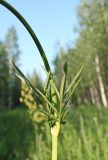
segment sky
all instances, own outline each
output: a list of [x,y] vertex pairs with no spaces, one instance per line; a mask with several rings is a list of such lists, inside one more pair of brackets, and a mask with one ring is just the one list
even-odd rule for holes
[[[77,26],[77,17],[76,10],[78,3],[79,5],[79,0],[52,0],[54,1],[48,0],[20,0],[8,0],[8,2],[18,10],[28,22],[31,26],[36,34],[43,47],[46,54],[49,62],[53,69],[52,62],[57,53],[57,51],[59,47],[57,46],[61,46],[65,48],[71,43],[72,46],[74,46],[77,35],[74,31],[75,26]],[[43,63],[34,43],[30,36],[26,30],[16,17],[5,8],[2,6],[0,6],[0,40],[4,40],[8,29],[12,26],[15,26],[17,33],[18,37],[18,41],[20,48],[21,53],[20,58],[20,67],[21,69],[25,74],[29,72],[31,73],[34,69],[36,69],[38,73],[44,77],[43,67]]]

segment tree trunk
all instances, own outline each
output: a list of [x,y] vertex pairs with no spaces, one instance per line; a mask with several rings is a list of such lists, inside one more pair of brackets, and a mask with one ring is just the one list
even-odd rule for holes
[[94,91],[92,86],[91,88],[90,86],[90,92],[92,104],[96,105],[94,104],[96,104]]
[[105,106],[103,107],[107,107],[107,99],[106,98],[104,86],[102,78],[100,69],[99,58],[97,54],[96,53],[95,60],[96,70],[99,84],[100,91],[103,105]]
[[100,100],[98,92],[96,87],[94,86],[93,85],[93,90],[95,98],[96,105],[99,106],[100,106],[101,102],[100,104]]

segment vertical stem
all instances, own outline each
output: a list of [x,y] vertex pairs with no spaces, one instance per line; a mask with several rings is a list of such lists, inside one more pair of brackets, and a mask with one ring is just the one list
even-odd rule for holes
[[57,160],[57,146],[58,136],[52,135],[52,160]]
[[57,160],[57,146],[58,138],[60,127],[60,122],[59,121],[57,122],[56,123],[52,128],[51,126],[51,130],[52,142],[52,160]]

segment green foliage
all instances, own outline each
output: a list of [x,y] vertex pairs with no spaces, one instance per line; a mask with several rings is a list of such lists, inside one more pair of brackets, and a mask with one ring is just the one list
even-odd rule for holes
[[[87,67],[83,76],[83,81],[80,86],[80,92],[76,96],[78,103],[84,102],[88,103],[90,99],[93,104],[102,104],[107,108],[107,103],[104,86],[104,81],[107,81],[105,74],[106,69],[102,66],[104,66],[105,58],[100,64],[100,58],[102,58],[104,51],[104,56],[106,56],[107,46],[107,37],[105,36],[107,32],[103,12],[107,13],[106,10],[105,5],[101,5],[101,1],[94,2],[86,1],[82,1],[81,8],[79,6],[80,16],[80,26],[81,28],[80,33],[80,37],[77,42],[75,51],[69,48],[67,52],[69,56],[63,53],[61,57],[60,62],[64,62],[65,57],[70,61],[69,70],[68,84],[66,84],[67,76],[67,63],[64,64],[63,70],[63,74],[59,72],[61,67],[55,66],[58,68],[54,70],[59,73],[59,77],[62,77],[61,82],[60,89],[56,87],[55,83],[47,58],[43,49],[35,34],[32,29],[27,22],[21,15],[18,11],[17,11],[9,4],[5,1],[1,0],[0,3],[12,12],[22,23],[28,31],[33,39],[38,49],[43,61],[46,70],[47,76],[47,82],[45,85],[43,92],[33,86],[17,66],[13,63],[15,67],[19,74],[18,77],[26,82],[26,83],[33,92],[35,96],[39,98],[43,105],[43,107],[38,110],[47,116],[52,134],[52,129],[58,131],[60,129],[60,125],[64,123],[64,120],[67,114],[70,110],[70,107],[65,106],[70,102],[70,98],[73,94],[80,80],[79,78],[82,68],[78,73],[78,69],[83,65],[81,64],[85,61]],[[105,125],[103,128],[101,116],[98,113],[102,113],[103,116],[103,111],[99,111],[93,112],[91,107],[87,112],[82,106],[81,110],[77,110],[73,109],[72,118],[69,118],[69,124],[68,122],[64,131],[63,128],[60,135],[59,152],[59,159],[66,159],[70,160],[72,159],[79,160],[85,159],[89,160],[96,159],[108,159],[107,142],[107,131],[108,127]],[[49,153],[51,151],[47,150],[48,142],[51,141],[46,133],[42,136],[37,134],[36,139],[36,156],[34,155],[34,159],[50,159]],[[57,145],[54,144],[54,149],[52,146],[55,156],[53,155],[54,160],[57,159],[56,153]],[[76,78],[72,78],[72,82],[70,79],[72,72],[75,77]],[[59,59],[56,59],[55,64],[59,65]],[[44,137],[47,137],[46,140],[50,140],[43,142]],[[96,62],[96,58],[98,58],[98,65]],[[48,127],[44,127],[45,132]],[[63,153],[67,153],[66,158]],[[101,25],[104,23],[105,26]],[[75,74],[77,70],[77,75]],[[96,10],[94,15],[94,11]],[[58,137],[58,133],[56,136]]]
[[[49,83],[46,89],[46,85],[45,84],[44,91],[45,93],[42,92],[36,88],[35,88],[15,64],[13,62],[13,64],[17,71],[19,75],[17,75],[21,80],[27,84],[30,89],[32,89],[32,90],[36,97],[38,97],[41,102],[42,102],[43,106],[43,107],[41,110],[39,107],[40,112],[41,112],[47,116],[48,116],[48,119],[50,127],[52,127],[57,123],[55,122],[59,122],[60,124],[64,123],[64,120],[66,116],[70,109],[70,107],[67,107],[67,104],[69,100],[73,94],[80,81],[79,76],[82,70],[82,67],[80,70],[76,75],[75,77],[70,84],[66,90],[63,89],[65,89],[66,81],[66,77],[65,79],[65,83],[64,80],[62,81],[61,86],[62,86],[60,92],[58,90],[55,85],[53,80],[53,76],[51,72],[49,72],[48,77],[47,76]],[[65,77],[67,74],[67,63],[65,63],[64,66],[64,71]],[[50,89],[47,88],[49,87]],[[62,96],[61,94],[62,92]]]
[[8,97],[8,78],[7,78],[9,70],[8,72],[9,68],[8,70],[8,56],[6,51],[5,46],[3,42],[0,42],[0,82],[1,80],[0,85],[0,108],[1,108],[8,104],[8,99],[5,99],[5,97]]
[[0,108],[2,108],[2,109],[6,107],[6,108],[10,108],[18,105],[18,100],[20,92],[20,84],[18,80],[14,74],[13,75],[14,70],[12,66],[11,60],[13,59],[17,64],[18,66],[19,54],[19,49],[18,44],[16,31],[14,27],[11,27],[7,32],[6,37],[4,42],[0,42],[0,82],[1,80],[0,87]]
[[47,89],[45,85],[44,89],[46,90],[44,90],[45,94],[38,89],[34,87],[26,77],[14,63],[13,64],[19,75],[18,76],[21,80],[26,82],[26,83],[32,90],[36,97],[40,98],[39,99],[42,103],[44,107],[41,110],[42,113],[48,116],[48,120],[51,128],[52,127],[55,126],[57,122],[58,123],[59,121],[59,126],[63,123],[64,119],[69,111],[70,108],[66,106],[70,98],[73,94],[80,80],[79,77],[80,74],[82,69],[76,74],[75,78],[70,84],[66,91],[65,90],[66,83],[67,69],[67,61],[64,65],[64,71],[61,85],[60,92],[58,90],[54,82],[53,75],[45,53],[36,35],[33,31],[29,24],[27,22],[19,12],[7,2],[3,0],[1,0],[0,3],[4,6],[16,16],[25,27],[35,43],[38,49],[44,64],[48,77]]
[[[108,158],[108,149],[107,151],[108,145],[108,113],[107,109],[88,106],[81,106],[78,108],[73,108],[72,112],[71,113],[68,117],[68,123],[66,123],[65,128],[61,126],[61,131],[59,136],[58,153],[58,160],[62,159],[63,160],[97,160],[95,159],[102,160],[107,160]],[[13,111],[8,111],[0,112],[0,159],[7,160],[17,160],[24,159],[37,160],[41,160],[45,159],[50,160],[50,158],[51,150],[49,149],[51,144],[50,131],[48,126],[46,123],[42,124],[35,124],[35,126],[32,124],[28,114],[25,110],[11,110]]]
[[[74,107],[73,110],[69,117],[68,122],[67,124],[66,122],[65,128],[61,126],[61,132],[59,136],[58,155],[58,160],[62,159],[63,160],[97,160],[95,159],[104,160],[102,159],[107,160],[108,156],[108,149],[107,151],[108,145],[108,134],[107,136],[108,130],[108,125],[107,127],[108,119],[108,112],[106,109],[102,108],[97,108],[95,105],[94,107],[88,106],[82,106],[76,109]],[[42,141],[38,141],[38,152],[36,157],[36,160],[44,158],[50,160],[50,156],[47,155],[51,152],[45,147],[49,145],[47,143],[43,144]],[[50,139],[47,137],[46,141],[48,140],[50,143]],[[44,154],[40,157],[40,153],[40,152]],[[41,151],[39,151],[39,148],[41,148]],[[39,140],[41,138],[40,136]],[[45,154],[46,151],[47,154]],[[39,157],[37,157],[38,155],[39,155]],[[45,148],[45,152],[44,151]]]
[[[108,62],[107,64],[108,58],[108,53],[107,55],[108,47],[108,28],[107,30],[108,22],[108,3],[104,0],[92,0],[94,1],[86,0],[81,0],[77,8],[78,14],[78,20],[79,24],[78,29],[78,35],[79,35],[75,43],[75,46],[70,45],[66,50],[62,48],[61,47],[54,61],[55,73],[57,75],[57,79],[56,82],[59,89],[61,78],[61,69],[63,64],[66,59],[68,63],[68,69],[67,86],[70,82],[70,77],[75,74],[82,65],[84,65],[84,69],[82,75],[82,80],[80,83],[78,92],[75,95],[75,99],[77,104],[84,104],[90,103],[94,105],[102,105],[106,107],[107,107],[108,95]],[[99,62],[97,65],[96,60],[97,56]],[[101,83],[100,81],[101,78]],[[102,83],[102,88],[101,86]]]
[[8,111],[4,111],[0,112],[0,159],[3,160],[17,160],[26,159],[28,158],[32,160],[32,155],[34,152],[34,144],[35,146],[34,141],[35,139],[34,128],[33,124],[32,124],[27,112],[24,110],[12,110]]
[[[84,85],[86,85],[85,91],[84,92],[91,90],[95,93],[96,92],[92,90],[97,90],[98,103],[92,99],[92,103],[96,104],[100,104],[99,103],[105,106],[107,106],[106,102],[108,98],[107,93],[107,83],[106,83],[108,75],[107,74],[107,62],[108,56],[107,52],[108,48],[107,41],[108,41],[107,36],[108,31],[107,30],[108,18],[107,20],[106,15],[108,15],[108,4],[103,0],[104,1],[99,0],[95,1],[82,0],[78,7],[79,27],[80,25],[79,33],[80,35],[77,41],[76,45],[76,49],[77,55],[78,53],[81,58],[80,57],[80,61],[85,61],[86,65],[84,76],[84,83],[83,88],[85,87]],[[104,94],[102,95],[99,79],[99,75],[101,78],[101,82],[102,80],[103,86]],[[96,56],[98,56],[99,61],[98,68],[100,68],[100,73],[97,72]],[[103,96],[105,100],[106,99],[104,102],[103,100]],[[86,75],[85,73],[90,73]],[[86,97],[87,99],[89,98],[87,97]],[[100,94],[99,92],[100,90]]]

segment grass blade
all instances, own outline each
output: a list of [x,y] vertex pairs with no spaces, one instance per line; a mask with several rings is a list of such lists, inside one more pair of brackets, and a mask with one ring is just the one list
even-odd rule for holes
[[59,100],[60,101],[61,101],[59,92],[52,79],[50,80],[50,84],[54,89],[56,94]]
[[73,85],[79,76],[83,68],[83,65],[81,68],[72,81],[67,89],[65,93],[65,95],[68,94],[68,93],[71,89]]
[[[13,62],[13,64],[15,68],[18,72],[20,75],[18,76],[22,78],[20,79],[23,79],[33,91],[36,95],[44,100],[55,112],[57,112],[56,108],[51,104],[49,100],[45,97],[43,93],[36,88],[33,87],[33,86],[25,76],[15,64]],[[43,103],[43,105],[44,105],[44,104]]]
[[65,87],[66,83],[67,71],[67,62],[65,62],[64,67],[64,71],[63,69],[64,72],[63,73],[61,85],[60,90],[60,95],[62,99],[63,99]]
[[44,87],[44,91],[46,92],[47,91],[50,80],[51,76],[51,72],[49,72],[47,78],[47,80]]
[[71,109],[71,107],[67,107],[67,108],[63,113],[61,117],[61,121],[65,121],[64,120],[66,117],[68,113]]
[[80,77],[77,82],[74,86],[67,99],[65,103],[65,107],[71,97],[75,91],[75,90],[77,87],[81,79]]

